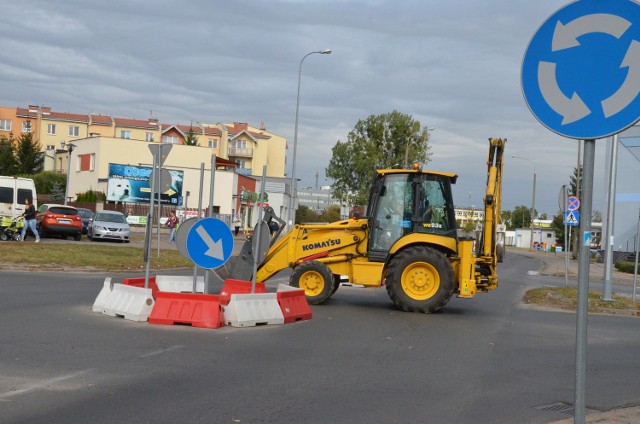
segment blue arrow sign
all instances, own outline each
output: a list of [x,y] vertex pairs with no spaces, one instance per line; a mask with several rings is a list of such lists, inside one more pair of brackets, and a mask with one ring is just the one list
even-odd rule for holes
[[231,230],[223,221],[215,218],[205,218],[198,221],[192,227],[187,235],[186,246],[189,256],[194,263],[201,268],[210,269],[216,268],[224,264],[231,257],[234,242]]
[[523,58],[521,79],[523,94],[530,110],[539,121],[550,130],[567,137],[578,139],[593,139],[606,137],[619,132],[634,124],[640,117],[640,32],[640,5],[633,0],[581,0],[566,5],[548,18],[533,36]]

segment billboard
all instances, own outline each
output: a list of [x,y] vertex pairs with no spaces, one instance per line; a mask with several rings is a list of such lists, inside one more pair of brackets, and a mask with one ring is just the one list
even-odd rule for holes
[[[151,167],[117,164],[110,163],[107,190],[107,201],[134,203],[149,203],[151,194],[151,185],[149,179],[152,169]],[[182,201],[182,190],[184,175],[183,171],[172,170],[168,170],[171,177],[171,183],[170,187],[161,193],[161,204],[181,206]]]

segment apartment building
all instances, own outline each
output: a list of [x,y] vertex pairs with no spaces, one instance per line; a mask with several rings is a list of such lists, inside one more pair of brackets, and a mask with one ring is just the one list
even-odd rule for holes
[[173,144],[184,144],[189,134],[194,136],[197,146],[209,148],[211,153],[236,163],[238,174],[261,176],[266,164],[268,177],[285,177],[287,143],[285,138],[266,130],[263,122],[258,129],[242,122],[209,124],[197,122],[191,125],[161,124],[157,118],[141,119],[121,118],[97,113],[83,114],[53,111],[51,107],[30,105],[28,108],[16,108],[0,107],[0,136],[10,136],[19,137],[20,133],[31,132],[35,141],[39,142],[45,154],[44,169],[65,172],[68,168],[69,144],[75,140],[99,136],[151,142],[161,142]]

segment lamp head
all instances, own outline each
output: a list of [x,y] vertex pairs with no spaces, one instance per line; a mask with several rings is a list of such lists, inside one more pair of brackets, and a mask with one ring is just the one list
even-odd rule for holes
[[323,49],[325,50],[321,50],[320,53],[323,54],[331,54],[332,52],[332,50],[330,49]]

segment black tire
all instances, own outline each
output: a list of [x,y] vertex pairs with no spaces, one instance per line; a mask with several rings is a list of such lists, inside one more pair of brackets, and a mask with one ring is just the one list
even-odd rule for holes
[[504,244],[499,244],[496,246],[497,262],[499,263],[503,263],[505,254],[505,249],[506,251]]
[[13,234],[12,239],[14,241],[21,241],[21,233],[19,232],[17,232]]
[[45,229],[42,224],[41,224],[37,226],[37,230],[40,238],[44,238],[47,237],[47,234]]
[[75,241],[81,241],[82,237],[82,235],[83,234],[79,233],[75,235],[74,238]]
[[5,241],[7,241],[9,237],[8,236],[5,231],[1,231],[0,234],[0,240]]
[[453,270],[449,261],[444,254],[433,248],[421,245],[407,248],[396,254],[391,260],[386,275],[386,286],[389,297],[399,309],[409,312],[433,313],[440,310],[448,303],[454,291],[455,281]]
[[337,291],[340,286],[341,282],[341,276],[337,274],[334,274],[333,276],[334,280],[332,289],[330,295],[331,296]]
[[315,261],[308,261],[302,263],[295,268],[290,278],[290,286],[297,287],[303,289],[309,303],[314,304],[321,304],[330,298],[334,284],[333,272],[323,263]]

